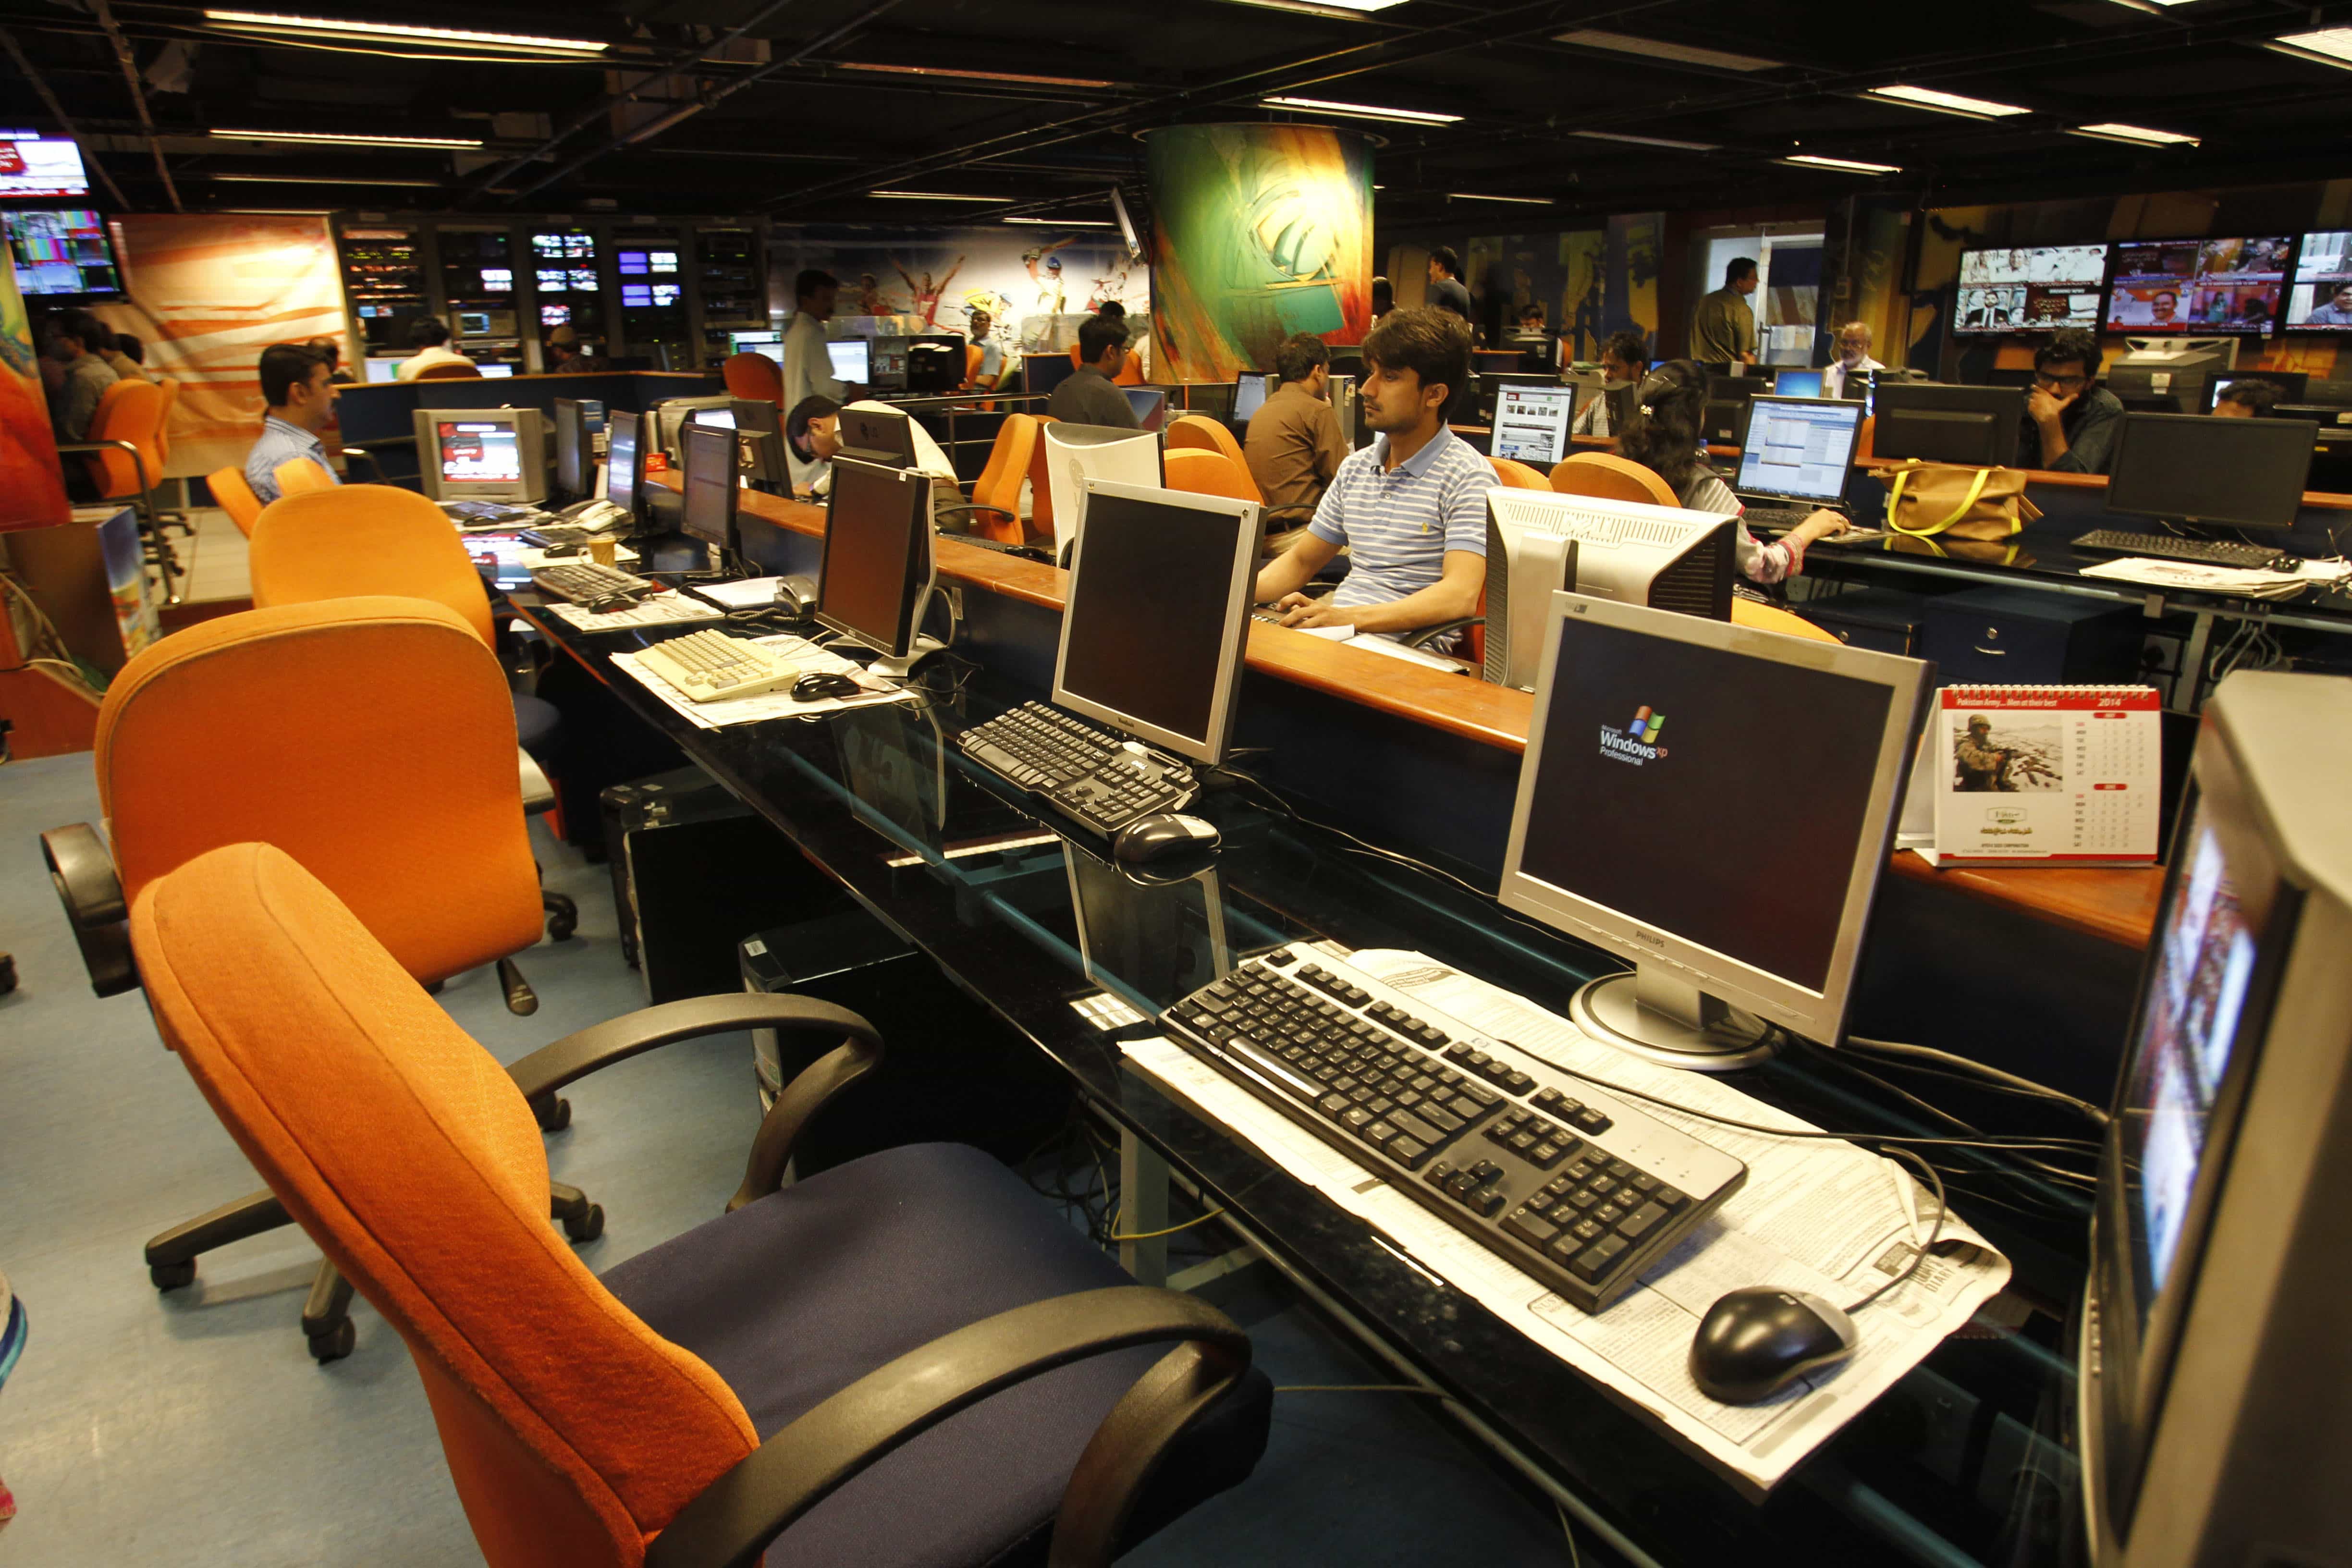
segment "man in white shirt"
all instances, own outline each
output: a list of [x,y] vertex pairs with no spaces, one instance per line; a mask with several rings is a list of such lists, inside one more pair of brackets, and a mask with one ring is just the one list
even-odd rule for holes
[[835,312],[839,285],[835,277],[818,268],[803,269],[795,279],[795,308],[782,342],[782,391],[779,405],[789,412],[811,396],[820,396],[839,404],[865,395],[866,388],[842,382],[833,374],[825,324]]
[[[823,500],[829,495],[833,475],[833,460],[844,448],[840,417],[843,411],[898,412],[884,403],[867,398],[841,406],[819,396],[794,405],[785,423],[784,432],[796,492],[805,487],[809,499]],[[939,444],[917,419],[907,420],[915,454],[911,467],[932,477],[935,515],[948,508],[961,508],[964,499],[953,466]],[[943,531],[968,532],[970,512],[959,510],[939,519]]]
[[448,327],[437,318],[426,316],[415,322],[410,331],[411,343],[418,352],[398,364],[395,379],[402,382],[413,381],[425,369],[436,364],[454,363],[470,366],[473,363],[468,357],[446,347],[451,336]]
[[[1823,374],[1823,395],[1830,399],[1842,399],[1850,395],[1844,389],[1849,374],[1857,377],[1886,367],[1872,357],[1873,330],[1866,322],[1852,321],[1836,329],[1833,338],[1834,358]],[[1858,389],[1851,395],[1860,396]]]

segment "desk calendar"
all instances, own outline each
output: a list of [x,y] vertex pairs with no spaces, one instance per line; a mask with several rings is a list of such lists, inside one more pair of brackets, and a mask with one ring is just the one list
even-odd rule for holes
[[1922,829],[1932,802],[1932,839],[1911,845],[1934,864],[2153,865],[2159,850],[2160,706],[2157,691],[2146,687],[1949,687],[1939,690],[1916,765],[1905,827]]

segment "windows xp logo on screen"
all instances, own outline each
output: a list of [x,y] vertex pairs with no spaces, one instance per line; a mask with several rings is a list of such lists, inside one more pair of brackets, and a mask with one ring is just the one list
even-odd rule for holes
[[1667,754],[1665,749],[1656,743],[1664,721],[1663,715],[1654,713],[1649,706],[1644,705],[1636,710],[1631,724],[1623,729],[1605,725],[1601,726],[1600,741],[1602,755],[1639,766],[1649,761],[1664,759]]

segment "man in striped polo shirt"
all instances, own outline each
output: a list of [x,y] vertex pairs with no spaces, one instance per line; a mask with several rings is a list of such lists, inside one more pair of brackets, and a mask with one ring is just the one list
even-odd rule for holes
[[[1342,461],[1304,537],[1257,574],[1255,598],[1280,609],[1284,625],[1303,627],[1349,625],[1365,633],[1405,633],[1474,616],[1485,576],[1486,494],[1496,483],[1489,463],[1446,426],[1444,410],[1469,374],[1471,341],[1467,323],[1449,312],[1422,307],[1395,310],[1381,318],[1363,344],[1365,374],[1359,390],[1359,415],[1381,438]],[[1335,595],[1317,600],[1300,591],[1344,547],[1349,551],[1350,569]]]

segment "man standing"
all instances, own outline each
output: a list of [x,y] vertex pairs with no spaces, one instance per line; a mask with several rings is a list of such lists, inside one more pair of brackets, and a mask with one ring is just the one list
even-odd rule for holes
[[1112,382],[1122,367],[1127,353],[1125,322],[1097,315],[1084,321],[1079,330],[1077,350],[1081,364],[1056,386],[1049,398],[1047,413],[1053,419],[1066,423],[1139,430],[1139,422],[1125,394]]
[[838,404],[864,395],[865,388],[846,384],[833,375],[825,324],[836,310],[839,283],[830,273],[810,268],[798,273],[794,284],[795,310],[783,339],[781,405],[789,410],[811,396],[822,396]]
[[1694,313],[1689,356],[1703,364],[1751,364],[1757,362],[1758,326],[1748,298],[1759,287],[1759,276],[1756,260],[1743,257],[1732,259],[1727,266],[1724,287],[1704,297]]
[[1858,378],[1886,367],[1872,356],[1873,330],[1866,322],[1853,321],[1836,328],[1833,337],[1833,358],[1823,375],[1824,395],[1833,400],[1860,395],[1859,387],[1850,394],[1847,389],[1848,377]]
[[2018,786],[2008,778],[2012,758],[2011,751],[1990,745],[1990,720],[1983,715],[1970,717],[1967,734],[1956,746],[1959,791],[1978,793],[1993,792],[2014,792]]
[[338,482],[319,433],[331,423],[337,390],[326,360],[305,346],[283,342],[268,347],[259,357],[258,376],[267,406],[262,432],[245,462],[244,474],[257,499],[265,506],[280,498],[276,468],[293,458],[306,458],[319,465],[331,484]]
[[1429,256],[1426,301],[1429,306],[1448,310],[1459,317],[1466,323],[1472,320],[1472,300],[1461,278],[1461,263],[1458,255],[1451,247],[1440,246]]
[[1263,495],[1269,552],[1297,542],[1296,531],[1308,521],[1349,450],[1328,399],[1328,350],[1320,338],[1301,332],[1284,341],[1275,354],[1281,383],[1247,423],[1244,459]]
[[993,320],[986,310],[973,309],[969,315],[970,333],[963,390],[994,390],[1000,384],[1003,368],[1003,348],[992,338]]
[[62,312],[50,322],[47,348],[49,358],[62,366],[62,386],[51,416],[56,434],[60,442],[79,442],[85,439],[104,391],[120,378],[97,351],[112,345],[112,334],[92,313],[80,309]]
[[[1362,350],[1366,372],[1359,389],[1358,414],[1381,438],[1343,460],[1304,538],[1257,574],[1255,598],[1276,605],[1286,626],[1305,627],[1351,626],[1362,633],[1408,632],[1472,616],[1485,584],[1486,496],[1495,480],[1486,460],[1445,425],[1444,409],[1469,372],[1471,344],[1468,322],[1432,306],[1391,311],[1366,338]],[[1345,547],[1350,552],[1351,567],[1336,594],[1311,599],[1300,590]]]
[[2103,356],[2095,335],[2084,328],[2062,329],[2034,352],[2034,380],[2021,425],[2015,466],[2024,468],[2094,474],[2107,473],[2126,409],[2116,395],[2095,384]]

